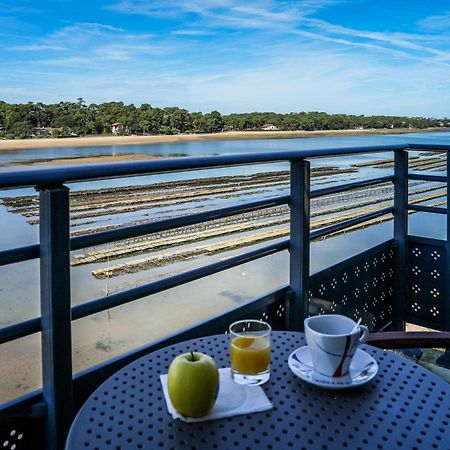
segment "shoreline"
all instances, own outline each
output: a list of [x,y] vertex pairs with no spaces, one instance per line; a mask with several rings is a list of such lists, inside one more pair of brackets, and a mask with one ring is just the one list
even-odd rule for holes
[[127,145],[150,145],[154,144],[214,141],[237,140],[278,139],[289,139],[314,137],[343,136],[383,135],[392,134],[408,134],[413,133],[446,131],[447,129],[438,128],[418,129],[401,129],[378,129],[356,130],[328,130],[306,131],[234,131],[206,134],[157,135],[145,136],[95,136],[71,138],[44,138],[26,139],[0,140],[0,151],[7,150],[12,150],[67,147],[77,147]]

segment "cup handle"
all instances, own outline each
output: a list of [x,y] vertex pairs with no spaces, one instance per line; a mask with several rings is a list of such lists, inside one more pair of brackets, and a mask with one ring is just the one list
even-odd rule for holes
[[367,327],[363,325],[359,325],[359,330],[360,328],[361,335],[358,342],[360,343],[358,344],[362,344],[366,342],[369,334],[369,331]]

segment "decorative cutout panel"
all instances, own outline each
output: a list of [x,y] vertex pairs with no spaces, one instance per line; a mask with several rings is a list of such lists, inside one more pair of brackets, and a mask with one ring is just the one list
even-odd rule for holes
[[0,449],[11,450],[37,450],[44,449],[43,439],[43,435],[42,431],[44,426],[42,419],[34,419],[23,417],[25,418],[19,419],[19,418],[9,424],[0,426]]
[[249,314],[247,314],[238,319],[255,319],[264,321],[270,324],[273,330],[286,330],[286,301],[284,297],[278,300],[278,301]]
[[392,320],[393,289],[394,277],[394,250],[390,242],[376,247],[316,274],[311,277],[309,297],[309,306],[310,315],[329,313],[343,314],[357,320],[361,317],[363,322],[372,332],[380,329]]
[[427,243],[422,240],[418,243],[414,238],[410,238],[409,243],[408,266],[408,280],[406,296],[407,302],[407,321],[415,323],[439,330],[443,330],[445,326],[445,312],[446,290],[445,282],[446,276],[446,269],[445,265],[446,257],[445,240],[438,246],[435,241]]
[[264,321],[270,324],[273,330],[286,330],[287,316],[288,312],[286,308],[288,287],[270,293],[266,296],[257,300],[254,304],[250,303],[223,316],[216,324],[212,326],[207,322],[202,326],[196,328],[199,336],[209,335],[223,332],[228,333],[229,325],[235,321],[251,319]]

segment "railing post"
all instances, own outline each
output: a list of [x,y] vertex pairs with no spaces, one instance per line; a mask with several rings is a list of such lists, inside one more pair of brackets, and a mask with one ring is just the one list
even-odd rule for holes
[[[444,305],[445,319],[445,331],[450,331],[450,206],[449,202],[450,194],[450,187],[448,182],[450,175],[450,151],[447,151],[447,203],[446,226],[446,271],[445,275],[446,285],[446,300]],[[450,349],[447,349],[447,353],[450,350]]]
[[[446,283],[445,290],[446,294],[445,298],[444,307],[445,318],[444,327],[444,331],[450,331],[450,207],[448,200],[450,197],[450,189],[448,181],[450,174],[450,151],[447,151],[447,161],[446,165],[447,171],[447,203],[446,226],[446,258],[445,277]],[[444,353],[437,358],[436,363],[441,366],[448,368],[450,368],[450,347],[447,347]]]
[[408,152],[404,150],[395,151],[394,160],[394,238],[396,244],[394,265],[395,271],[393,305],[393,326],[395,330],[405,330],[405,324],[406,300],[407,278],[407,256],[408,222]]
[[40,268],[42,344],[43,394],[47,409],[46,438],[46,450],[59,450],[64,448],[65,439],[73,416],[71,337],[70,263],[69,222],[69,189],[62,185],[38,188],[40,205]]
[[290,183],[291,188],[290,217],[290,286],[292,294],[288,307],[289,328],[292,330],[303,330],[303,320],[309,314],[308,294],[310,263],[310,163],[305,160],[296,160],[291,162]]

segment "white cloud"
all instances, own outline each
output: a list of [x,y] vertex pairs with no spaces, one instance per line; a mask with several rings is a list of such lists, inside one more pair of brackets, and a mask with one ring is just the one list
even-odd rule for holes
[[425,30],[440,31],[450,30],[450,12],[442,15],[436,15],[430,16],[424,19],[419,22],[420,27]]
[[[144,66],[138,72],[133,66],[115,65],[114,71],[102,66],[85,66],[85,73],[56,72],[40,81],[39,90],[18,92],[11,85],[9,95],[22,98],[26,101],[49,101],[72,100],[81,96],[89,102],[99,102],[117,100],[139,104],[145,102],[158,106],[177,105],[192,110],[210,111],[216,108],[224,113],[263,110],[272,110],[282,112],[308,110],[361,114],[388,114],[442,116],[448,115],[447,105],[450,101],[448,70],[437,66],[426,66],[413,61],[404,65],[392,66],[378,56],[361,56],[344,50],[325,51],[313,45],[293,50],[290,46],[274,48],[272,57],[251,68],[226,67],[200,75],[181,69],[157,68],[153,71]],[[22,79],[26,83],[26,73],[21,73]]]
[[[85,22],[87,23],[75,23],[66,25],[44,37],[39,39],[33,39],[33,43],[9,47],[5,50],[12,51],[38,53],[46,55],[41,58],[34,58],[33,62],[41,65],[80,68],[84,65],[91,67],[99,67],[106,61],[128,61],[139,56],[162,54],[166,49],[156,41],[153,34],[145,33],[140,34],[130,33],[123,29],[106,24]],[[64,54],[58,53],[64,50]]]
[[[397,47],[403,50],[412,50],[427,54],[430,54],[439,57],[439,60],[446,60],[450,59],[450,53],[448,52],[418,44],[414,42],[417,38],[417,36],[413,34],[401,33],[377,32],[352,29],[338,25],[333,24],[320,20],[311,19],[307,21],[311,26],[315,28],[331,34],[340,35],[350,37],[362,38],[373,42],[385,44],[389,47]],[[422,35],[419,40],[424,41],[426,37]]]
[[0,94],[5,96],[10,95],[19,96],[23,95],[27,95],[31,93],[28,89],[21,87],[0,87]]
[[104,23],[89,22],[66,24],[49,35],[15,46],[20,56],[4,70],[0,68],[1,95],[11,101],[49,101],[72,100],[81,96],[89,102],[120,100],[137,104],[147,102],[157,106],[178,105],[191,110],[220,110],[224,112],[260,110],[294,111],[303,110],[369,114],[373,113],[448,116],[447,106],[450,102],[448,35],[435,33],[425,34],[357,29],[315,19],[314,13],[338,2],[334,0],[305,0],[301,1],[249,0],[121,0],[109,7],[119,13],[168,19],[161,28],[149,29],[142,33]]
[[46,51],[50,50],[55,51],[62,51],[67,50],[67,47],[61,46],[62,45],[44,44],[37,44],[35,45],[29,45],[15,46],[8,48],[8,50],[15,51],[31,52],[40,51]]
[[79,68],[87,66],[89,67],[96,62],[92,61],[90,57],[76,56],[69,56],[68,57],[45,59],[41,59],[34,61],[38,64],[51,66],[70,67]]
[[66,45],[81,45],[93,39],[104,38],[114,35],[120,34],[124,32],[124,30],[107,24],[91,23],[85,22],[87,23],[78,23],[70,24],[50,34],[46,40],[50,43],[62,42]]
[[152,17],[179,18],[189,14],[196,14],[204,19],[210,18],[211,22],[207,25],[218,26],[225,25],[219,21],[224,19],[226,23],[253,28],[259,28],[263,22],[269,25],[285,23],[290,23],[297,18],[312,14],[325,7],[342,2],[342,0],[309,0],[291,1],[257,0],[250,2],[243,0],[156,0],[152,1],[144,0],[121,0],[107,7],[108,9],[125,14],[134,14]]
[[[198,21],[194,25],[201,25],[204,31],[228,28],[243,30],[252,30],[269,31],[283,35],[294,34],[309,39],[369,50],[375,52],[381,52],[409,59],[415,59],[434,64],[441,64],[450,61],[450,53],[429,43],[439,44],[443,40],[442,36],[427,36],[410,33],[396,33],[350,28],[313,18],[317,12],[327,7],[344,2],[340,0],[306,0],[290,1],[258,0],[251,2],[244,0],[129,0],[122,0],[109,7],[117,12],[155,17],[176,18],[182,20],[188,13],[192,24],[192,14],[197,15]],[[421,23],[427,25],[444,23],[447,16],[432,16]]]
[[282,112],[305,110],[322,110],[333,112],[374,114],[443,115],[448,114],[445,105],[450,99],[450,92],[430,83],[430,80],[446,82],[446,69],[425,68],[420,64],[410,64],[403,67],[392,67],[376,58],[362,58],[348,53],[321,53],[313,51],[309,53],[293,53],[286,57],[280,58],[265,68],[258,67],[253,70],[245,70],[229,74],[228,78],[205,84],[202,88],[203,95],[199,96],[200,90],[192,86],[190,91],[192,95],[189,100],[193,103],[200,98],[207,99],[210,105],[226,105],[226,111],[275,110]]
[[173,36],[174,35],[187,36],[210,36],[214,34],[213,32],[208,30],[194,29],[180,29],[178,30],[172,31]]
[[5,0],[0,2],[0,12],[3,14],[9,14],[13,15],[18,14],[38,14],[41,12],[40,9],[35,7],[33,2],[31,2],[28,0],[22,0],[22,4],[18,4],[17,0]]

